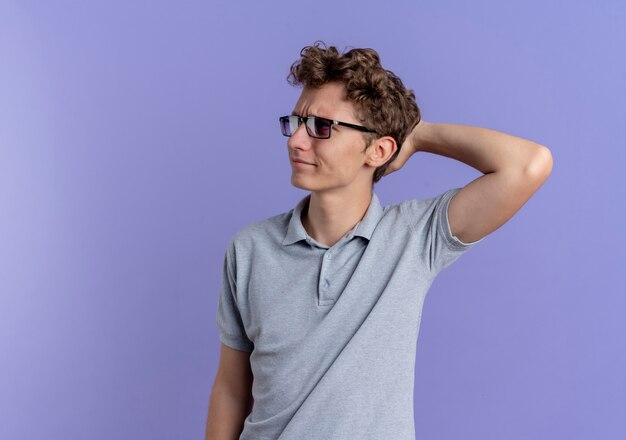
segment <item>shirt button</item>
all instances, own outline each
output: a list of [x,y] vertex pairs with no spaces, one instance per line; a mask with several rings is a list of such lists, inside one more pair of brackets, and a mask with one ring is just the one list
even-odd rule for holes
[[331,255],[330,252],[326,252],[328,253],[326,255],[327,259],[331,259]]

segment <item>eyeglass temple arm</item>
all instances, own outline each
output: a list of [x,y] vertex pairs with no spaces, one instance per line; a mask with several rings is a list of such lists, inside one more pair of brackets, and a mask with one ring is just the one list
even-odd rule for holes
[[366,127],[353,124],[349,123],[342,122],[333,120],[333,123],[339,125],[341,125],[357,129],[358,130],[368,132],[377,132]]

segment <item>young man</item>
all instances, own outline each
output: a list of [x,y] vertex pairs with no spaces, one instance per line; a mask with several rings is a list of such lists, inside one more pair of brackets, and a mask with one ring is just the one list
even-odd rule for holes
[[[482,239],[510,219],[538,189],[551,173],[552,159],[548,148],[533,142],[484,128],[423,122],[413,96],[391,72],[383,70],[375,50],[357,48],[345,54],[311,45],[301,52],[302,60],[292,66],[293,83],[305,85],[291,115],[280,118],[281,129],[287,140],[292,185],[310,192],[290,211],[249,225],[231,238],[224,260],[223,284],[217,314],[222,350],[209,410],[207,440],[232,439],[414,439],[413,388],[416,343],[424,297],[436,276]],[[383,207],[372,188],[377,179],[398,169],[418,150],[457,159],[485,173],[462,188],[454,188],[429,199],[412,199]]]

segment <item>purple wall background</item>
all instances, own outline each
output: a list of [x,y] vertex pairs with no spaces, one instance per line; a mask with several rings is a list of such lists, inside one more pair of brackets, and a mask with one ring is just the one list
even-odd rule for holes
[[[279,132],[277,117],[290,112],[300,92],[284,80],[302,47],[320,39],[339,47],[374,47],[385,65],[415,91],[425,121],[486,126],[548,145],[554,157],[553,175],[516,216],[448,269],[434,282],[425,304],[416,362],[415,416],[418,439],[609,439],[626,438],[626,331],[625,149],[626,5],[617,1],[560,3],[533,0],[529,2],[457,1],[341,4],[278,2],[65,2],[1,1],[0,7],[0,437],[10,439],[202,439],[209,396],[220,350],[215,316],[223,255],[229,237],[247,224],[289,210],[306,193],[291,186],[286,140]],[[383,204],[431,196],[475,179],[481,173],[460,162],[423,152],[375,187]]]

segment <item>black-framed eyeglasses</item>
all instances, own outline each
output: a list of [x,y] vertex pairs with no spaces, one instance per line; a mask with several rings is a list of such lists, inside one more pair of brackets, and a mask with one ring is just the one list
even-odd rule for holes
[[293,135],[302,121],[304,121],[307,132],[311,137],[322,139],[330,138],[332,132],[331,127],[334,125],[339,125],[349,127],[362,131],[375,133],[377,132],[366,127],[339,121],[316,116],[309,116],[287,115],[279,118],[282,135],[289,137]]

